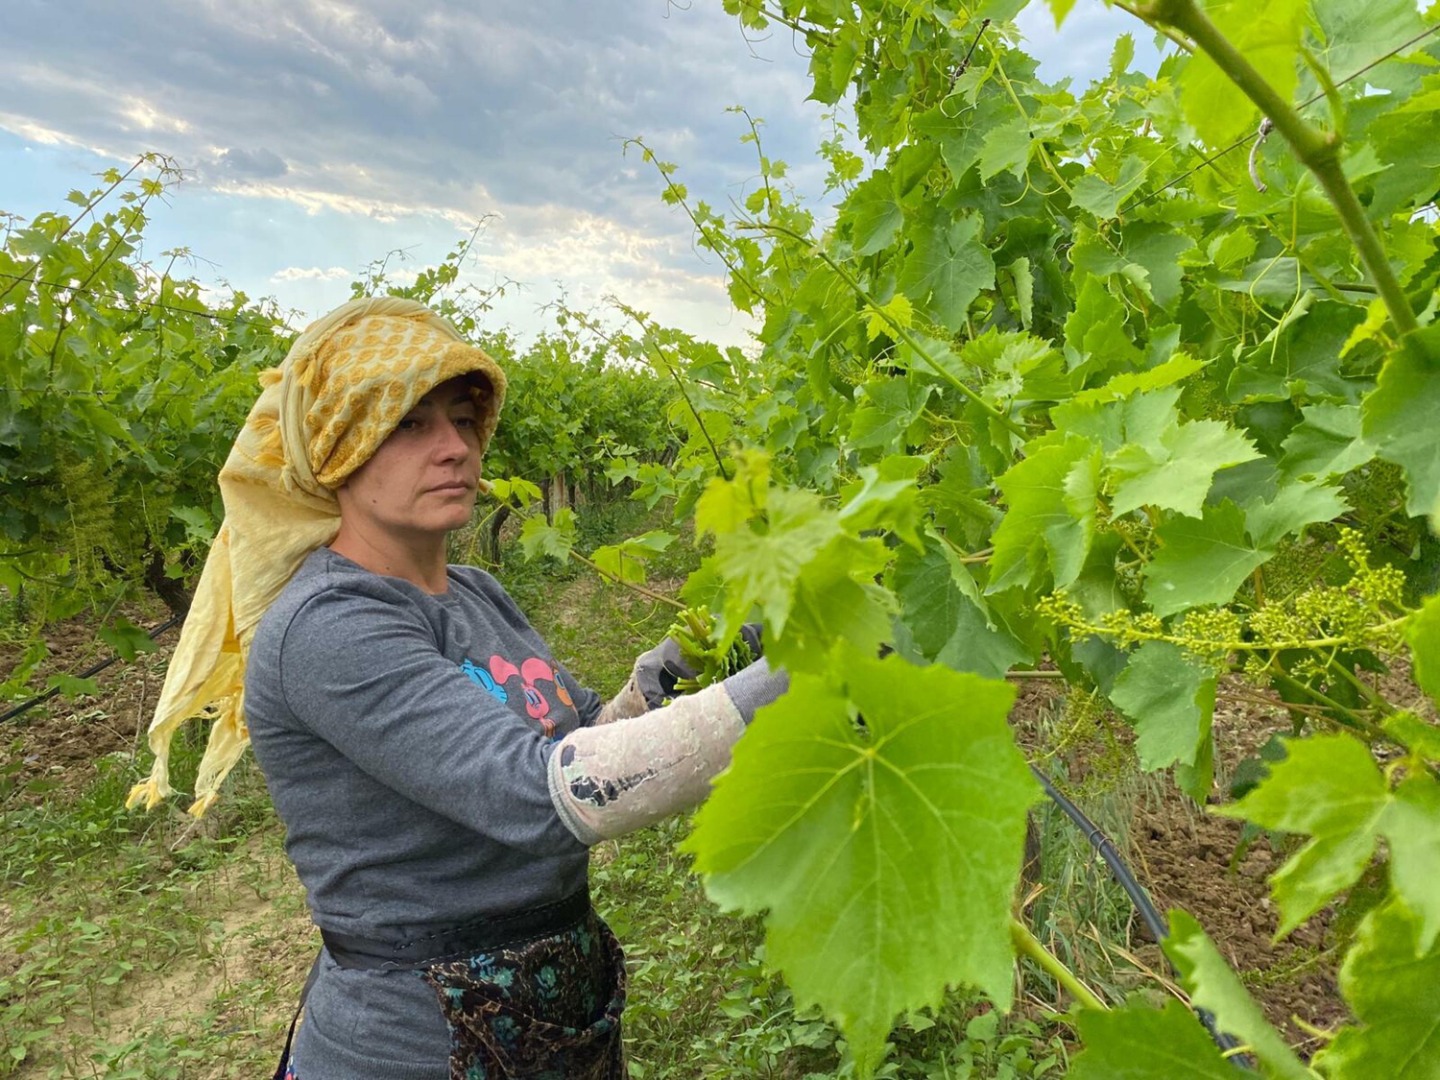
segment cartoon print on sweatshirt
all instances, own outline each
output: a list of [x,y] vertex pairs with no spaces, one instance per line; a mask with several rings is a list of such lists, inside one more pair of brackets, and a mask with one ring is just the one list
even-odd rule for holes
[[516,674],[521,677],[527,715],[539,722],[546,737],[553,737],[556,729],[555,721],[549,717],[550,702],[535,684],[542,679],[550,681],[555,687],[557,697],[563,706],[573,708],[573,701],[564,686],[560,683],[554,670],[546,661],[536,657],[527,658],[518,668],[512,663],[499,655],[493,655],[489,662],[489,673],[497,687],[503,692],[503,684]]
[[461,665],[461,670],[470,680],[484,689],[502,703],[508,702],[509,697],[508,693],[503,686],[498,684],[488,671],[480,667],[467,658]]

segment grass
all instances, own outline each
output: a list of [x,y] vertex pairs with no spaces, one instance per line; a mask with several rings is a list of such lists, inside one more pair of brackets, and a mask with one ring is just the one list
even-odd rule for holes
[[[199,828],[172,806],[148,816],[123,810],[124,794],[149,764],[115,753],[96,763],[96,779],[77,793],[67,787],[39,806],[0,803],[0,1078],[194,1080],[264,1075],[272,1068],[317,941],[259,772],[247,757],[235,771],[223,798]],[[592,859],[596,903],[626,947],[632,980],[625,1035],[636,1080],[748,1077],[806,1080],[853,1075],[835,1028],[795,1004],[779,977],[765,968],[761,924],[717,912],[675,848],[689,824],[678,818],[597,848]],[[575,569],[524,563],[514,556],[498,573],[562,662],[584,682],[608,694],[621,685],[636,654],[663,636],[672,611]],[[1000,1018],[979,1000],[956,992],[935,1015],[913,1015],[893,1036],[894,1051],[880,1075],[894,1080],[1058,1076],[1065,1065],[1064,1043],[1041,1014]],[[677,582],[696,560],[693,551],[679,542],[652,568],[659,581]],[[176,739],[174,772],[187,776],[200,758],[202,732],[186,730]],[[654,525],[622,507],[605,525],[620,535]]]
[[[138,770],[117,755],[100,761],[96,780],[77,796],[43,805],[6,808],[0,866],[6,897],[0,924],[0,1076],[199,1076],[195,1069],[176,1071],[185,1057],[126,1064],[173,1041],[192,1041],[175,1018],[186,1018],[200,984],[233,984],[226,970],[227,918],[283,881],[288,870],[279,846],[279,833],[254,768],[241,769],[223,809],[202,835],[190,835],[188,821],[177,810],[146,817],[124,811],[123,799]],[[177,743],[177,766],[193,766],[200,750],[189,740]],[[213,1038],[194,1061],[209,1060],[216,1049]],[[302,906],[296,885],[292,909],[298,914]],[[170,1002],[154,992],[168,986]]]

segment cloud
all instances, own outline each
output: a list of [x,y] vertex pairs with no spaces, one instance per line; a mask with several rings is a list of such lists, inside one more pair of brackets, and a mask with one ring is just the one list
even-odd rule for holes
[[1153,34],[1143,22],[1121,10],[1094,3],[1077,5],[1070,13],[1061,27],[1057,30],[1049,5],[1033,2],[1016,17],[1016,24],[1024,39],[1023,47],[1039,60],[1039,76],[1053,83],[1069,77],[1083,83],[1104,74],[1118,36],[1129,33],[1136,41],[1136,69],[1153,73],[1158,67],[1161,52],[1152,44]]
[[162,149],[191,166],[215,163],[209,148],[222,148],[221,174],[226,181],[286,179],[300,193],[324,191],[364,202],[390,202],[402,191],[414,209],[478,214],[515,205],[565,203],[603,214],[639,195],[655,198],[655,176],[628,177],[621,171],[621,138],[644,134],[666,155],[684,146],[691,174],[724,189],[753,173],[753,160],[737,141],[744,128],[721,109],[747,97],[772,103],[771,130],[799,135],[808,152],[817,110],[804,104],[803,60],[786,43],[769,62],[751,58],[734,20],[709,6],[662,9],[657,6],[440,0],[420,7],[392,0],[254,0],[244,5],[194,0],[116,6],[100,0],[75,0],[63,21],[40,0],[13,0],[0,57],[7,61],[9,110],[36,126],[69,132],[81,144],[114,146],[128,133],[133,150]]
[[275,179],[284,176],[288,171],[288,166],[282,157],[267,149],[246,150],[239,148],[228,148],[215,155],[214,165],[222,173],[235,178]]
[[331,267],[327,269],[316,267],[303,268],[294,266],[284,268],[271,275],[270,280],[274,283],[304,281],[328,281],[353,280],[356,276],[353,271],[343,267]]

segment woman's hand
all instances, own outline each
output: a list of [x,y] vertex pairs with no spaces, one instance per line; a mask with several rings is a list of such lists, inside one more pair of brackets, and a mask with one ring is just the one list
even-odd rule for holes
[[660,643],[637,658],[632,675],[636,687],[645,699],[647,707],[652,709],[661,707],[677,696],[676,683],[682,679],[694,679],[697,671],[684,662],[679,645],[672,637],[666,637]]

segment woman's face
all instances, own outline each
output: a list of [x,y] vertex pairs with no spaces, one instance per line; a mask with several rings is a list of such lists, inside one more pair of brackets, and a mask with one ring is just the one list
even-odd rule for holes
[[468,524],[474,508],[480,469],[481,450],[476,408],[466,379],[457,377],[440,384],[422,397],[363,466],[353,472],[336,493],[345,525],[369,532],[375,529],[394,535],[442,534]]

